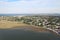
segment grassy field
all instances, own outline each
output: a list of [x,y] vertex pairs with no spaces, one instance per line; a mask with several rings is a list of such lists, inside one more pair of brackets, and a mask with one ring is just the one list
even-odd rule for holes
[[13,21],[1,20],[0,23],[0,29],[4,29],[13,28],[26,28],[31,29],[35,31],[45,32],[48,31],[44,28],[39,27],[32,25],[25,24],[20,22]]
[[19,26],[21,27],[22,26],[28,26],[28,25],[20,22],[10,21],[5,20],[1,20],[0,23],[0,28],[11,28]]

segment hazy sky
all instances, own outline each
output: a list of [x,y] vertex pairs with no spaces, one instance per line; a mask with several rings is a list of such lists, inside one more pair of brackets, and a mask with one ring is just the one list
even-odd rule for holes
[[0,0],[0,13],[60,13],[60,0]]

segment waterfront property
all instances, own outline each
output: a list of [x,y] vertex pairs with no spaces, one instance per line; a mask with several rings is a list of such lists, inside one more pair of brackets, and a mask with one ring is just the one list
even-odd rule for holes
[[59,35],[60,33],[60,27],[58,28],[57,28],[54,30],[58,32]]
[[[57,32],[60,32],[60,30],[56,28],[59,28],[60,26],[60,17],[58,16],[0,16],[0,28],[13,28],[17,26],[19,27],[20,25],[20,27],[23,26],[29,25],[27,26],[32,25],[36,27],[37,25],[37,27],[46,28],[47,29],[48,28],[53,30]],[[32,27],[31,26],[31,28],[32,28]]]

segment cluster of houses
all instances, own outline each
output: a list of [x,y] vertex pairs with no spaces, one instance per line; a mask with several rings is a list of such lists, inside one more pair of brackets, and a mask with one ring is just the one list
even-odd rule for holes
[[[60,17],[58,16],[28,16],[24,17],[24,22],[32,25],[41,26],[45,28],[49,28],[53,29],[57,31],[60,31]],[[29,22],[29,20],[30,20],[30,21]]]

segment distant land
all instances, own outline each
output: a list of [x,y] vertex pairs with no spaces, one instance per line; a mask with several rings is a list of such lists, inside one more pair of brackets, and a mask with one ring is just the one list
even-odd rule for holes
[[60,13],[52,13],[50,14],[51,13],[45,14],[47,13],[43,14],[43,13],[38,14],[37,12],[37,14],[31,13],[33,14],[28,13],[30,14],[15,14],[11,13],[13,14],[0,14],[0,16],[33,16],[34,15],[41,16],[39,15],[44,16],[60,16]]

